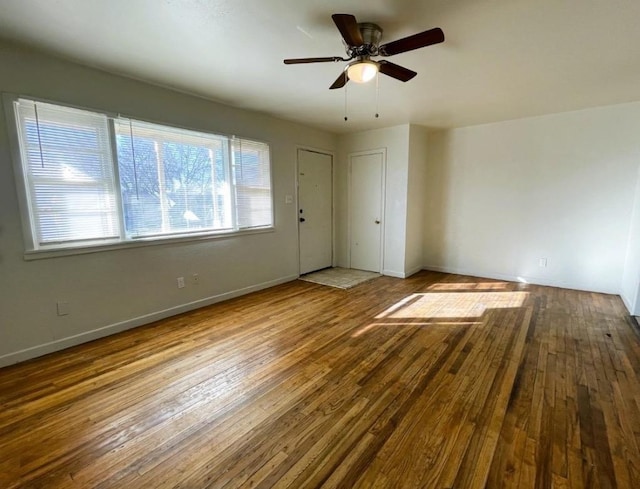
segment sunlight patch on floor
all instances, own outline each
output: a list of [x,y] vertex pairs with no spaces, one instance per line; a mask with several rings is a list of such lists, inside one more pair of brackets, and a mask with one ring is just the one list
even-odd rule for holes
[[374,329],[385,327],[392,327],[396,328],[401,327],[419,327],[450,326],[469,326],[482,324],[480,321],[444,321],[422,322],[384,322],[372,323],[361,328],[351,335],[353,338],[358,337]]
[[510,291],[512,292],[457,292],[435,293],[420,293],[409,295],[377,316],[376,319],[389,318],[401,319],[412,318],[478,318],[488,309],[521,307],[528,296],[528,292]]
[[475,290],[504,290],[513,285],[508,282],[475,282],[471,283],[437,283],[428,287],[428,290],[433,291],[443,291],[450,290],[454,291]]

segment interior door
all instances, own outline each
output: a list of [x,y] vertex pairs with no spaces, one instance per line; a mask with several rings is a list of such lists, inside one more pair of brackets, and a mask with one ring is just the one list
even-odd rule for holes
[[332,155],[300,149],[298,153],[298,187],[299,221],[300,275],[332,266],[332,245],[333,239],[332,230],[333,226],[332,215]]
[[354,154],[350,156],[350,191],[349,195],[350,251],[350,267],[356,269],[380,272],[382,268],[383,202],[385,157],[383,151],[361,154]]

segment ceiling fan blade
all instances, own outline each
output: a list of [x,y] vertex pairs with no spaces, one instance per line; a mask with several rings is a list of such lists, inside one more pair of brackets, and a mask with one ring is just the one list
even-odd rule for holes
[[391,56],[442,42],[445,40],[443,31],[439,28],[434,28],[429,30],[406,37],[383,45],[379,47],[379,54],[383,56]]
[[330,89],[336,89],[344,87],[348,81],[348,77],[345,69],[340,75],[334,82],[330,87]]
[[350,14],[333,14],[332,18],[335,24],[348,46],[360,46],[364,44],[364,41],[356,20],[354,16]]
[[393,63],[389,62],[385,60],[378,61],[379,70],[381,73],[399,80],[403,82],[407,82],[408,81],[417,75],[417,73],[413,71]]
[[315,58],[307,58],[285,59],[283,64],[299,64],[308,63],[329,62],[333,62],[344,61],[344,59],[340,57],[319,57]]

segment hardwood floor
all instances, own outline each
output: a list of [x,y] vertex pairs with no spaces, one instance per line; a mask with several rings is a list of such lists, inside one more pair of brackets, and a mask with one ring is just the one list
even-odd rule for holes
[[0,488],[225,488],[246,487],[435,488],[560,487],[640,488],[640,339],[619,298],[615,296],[425,272],[404,280],[382,277],[346,291],[296,281],[0,370]]

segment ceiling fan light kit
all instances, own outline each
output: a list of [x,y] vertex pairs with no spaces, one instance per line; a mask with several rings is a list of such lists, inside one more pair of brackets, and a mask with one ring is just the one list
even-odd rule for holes
[[298,64],[322,62],[328,62],[351,61],[330,87],[330,90],[344,87],[349,80],[359,83],[365,83],[375,78],[378,72],[404,82],[413,78],[418,73],[385,60],[376,61],[369,58],[380,56],[386,57],[444,42],[444,32],[439,28],[435,28],[412,35],[383,45],[379,45],[382,35],[382,28],[376,24],[367,22],[358,23],[353,15],[347,14],[333,14],[332,18],[344,41],[347,58],[336,57],[284,59],[284,64]]
[[375,78],[379,70],[377,63],[369,60],[360,60],[350,63],[347,67],[347,76],[349,80],[358,83],[365,83],[370,81]]

